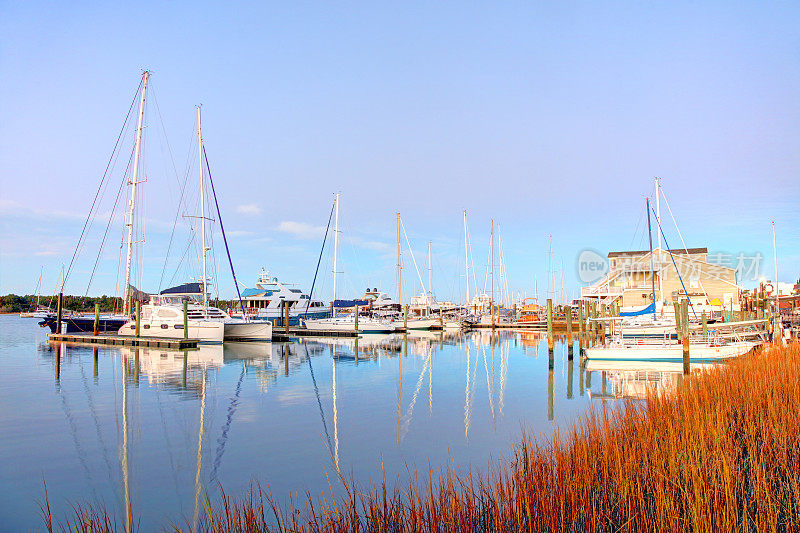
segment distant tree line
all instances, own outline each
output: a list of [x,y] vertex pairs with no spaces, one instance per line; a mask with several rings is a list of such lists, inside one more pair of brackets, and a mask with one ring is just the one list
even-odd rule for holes
[[[82,312],[94,311],[95,302],[100,304],[100,311],[105,312],[114,311],[115,305],[118,311],[121,307],[121,303],[120,298],[104,295],[96,297],[65,295],[63,298],[63,309],[68,310]],[[23,295],[9,294],[0,297],[0,312],[5,313],[14,313],[25,312],[29,310],[35,310],[36,304],[36,295]],[[54,310],[57,303],[57,297],[47,297],[40,297],[40,305],[45,306],[49,304]]]
[[[122,308],[121,298],[104,295],[97,297],[63,295],[63,309],[78,312],[93,312],[95,303],[99,303],[100,312],[120,312]],[[0,313],[18,313],[36,309],[36,295],[23,295],[9,294],[0,297]],[[208,304],[224,309],[231,309],[231,301],[210,299]],[[45,306],[49,305],[54,311],[57,304],[57,297],[40,297],[40,305]],[[144,304],[147,298],[147,294],[141,293],[139,298]]]

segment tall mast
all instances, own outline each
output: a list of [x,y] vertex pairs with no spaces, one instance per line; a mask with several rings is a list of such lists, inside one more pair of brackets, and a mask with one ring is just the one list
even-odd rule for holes
[[38,310],[40,303],[40,297],[41,283],[43,272],[43,264],[40,268],[40,275],[39,280],[37,284],[37,300],[36,298],[37,310]]
[[142,128],[146,89],[149,76],[149,71],[143,71],[143,76],[135,144],[133,168],[131,181],[128,182],[131,187],[127,224],[128,228],[126,247],[126,266],[125,283],[123,293],[123,314],[129,314],[129,304],[130,286],[133,232],[135,205],[136,193],[136,188],[138,181],[138,175]]
[[549,252],[550,270],[548,278],[548,292],[552,292],[552,298],[555,299],[555,281],[553,260],[552,235],[549,235]]
[[491,222],[490,239],[491,258],[490,262],[491,284],[491,288],[490,307],[493,317],[494,299],[494,224],[492,218]]
[[400,229],[400,214],[398,211],[396,214],[396,222],[397,244],[397,288],[398,304],[402,306],[402,278],[401,271],[402,273],[401,254]]
[[[431,251],[432,241],[429,241],[428,246],[428,280],[429,284],[428,287],[430,295],[433,296],[432,273],[432,260]],[[426,301],[430,307],[430,302],[426,293]]]
[[469,280],[470,280],[469,276],[470,272],[469,265],[468,233],[467,222],[467,214],[466,210],[463,211],[464,219],[464,231],[465,253],[466,279],[466,305],[469,305],[470,299]]
[[[661,260],[662,238],[660,228],[657,233],[658,241],[658,254],[659,276],[658,280],[659,282],[659,300],[663,299],[663,282],[661,272]],[[661,194],[660,179],[655,176],[656,198],[656,212],[657,224],[659,228],[661,227],[660,222],[660,198]],[[649,210],[648,212],[648,218],[649,216]],[[654,303],[655,301],[655,295],[654,297]]]
[[648,232],[650,251],[651,280],[652,293],[653,297],[653,310],[654,320],[656,317],[656,309],[655,282],[654,271],[652,238],[650,216],[650,210],[649,197],[646,200],[646,206],[648,222]]
[[333,277],[333,307],[335,311],[335,305],[337,290],[337,265],[338,245],[339,223],[339,193],[336,193],[335,198],[335,218],[334,241]]
[[200,195],[200,210],[201,234],[202,279],[203,305],[207,312],[208,303],[206,253],[208,249],[206,245],[206,226],[204,194],[203,163],[203,148],[201,128],[201,107],[197,105],[197,128],[198,144]]

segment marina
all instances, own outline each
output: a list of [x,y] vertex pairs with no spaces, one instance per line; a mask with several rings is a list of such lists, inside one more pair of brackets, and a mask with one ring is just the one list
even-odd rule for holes
[[800,224],[799,3],[715,3],[245,3],[47,4],[33,0],[3,4],[0,174],[0,531],[235,533],[531,533],[800,531]]

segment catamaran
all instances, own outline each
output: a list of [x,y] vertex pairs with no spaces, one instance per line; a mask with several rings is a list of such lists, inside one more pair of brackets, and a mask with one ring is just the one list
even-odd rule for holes
[[[201,124],[201,108],[197,106],[197,128],[199,171],[200,223],[201,227],[200,254],[202,261],[202,278],[196,283],[185,284],[151,296],[149,304],[144,306],[140,320],[140,335],[151,336],[183,336],[183,318],[183,302],[187,301],[187,306],[189,337],[203,341],[218,342],[225,340],[272,340],[272,323],[268,321],[251,322],[246,319],[233,318],[224,311],[209,305],[208,290],[211,280],[207,273],[207,261],[206,224],[207,219],[205,211],[204,174],[204,151]],[[135,321],[130,321],[119,329],[119,335],[131,335],[136,327]],[[228,253],[232,274],[233,265]]]

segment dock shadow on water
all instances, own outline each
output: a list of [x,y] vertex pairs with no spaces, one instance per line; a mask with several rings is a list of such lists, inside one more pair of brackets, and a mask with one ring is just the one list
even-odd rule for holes
[[565,337],[558,337],[551,353],[542,333],[480,330],[468,333],[417,332],[404,335],[366,335],[356,338],[307,338],[285,343],[226,343],[182,351],[150,348],[96,347],[47,342],[40,328],[14,316],[1,316],[0,323],[0,516],[10,531],[43,528],[40,506],[46,481],[50,508],[55,522],[73,514],[73,504],[98,506],[108,512],[120,529],[150,530],[176,524],[189,529],[202,518],[204,501],[218,502],[222,486],[230,496],[245,494],[252,482],[267,488],[281,505],[311,497],[343,495],[337,474],[362,486],[385,479],[390,488],[408,485],[411,474],[449,466],[462,471],[484,471],[501,456],[507,456],[524,431],[543,440],[575,423],[589,408],[617,398],[642,396],[649,388],[672,389],[681,368],[619,368],[582,363],[576,338],[570,350]]

